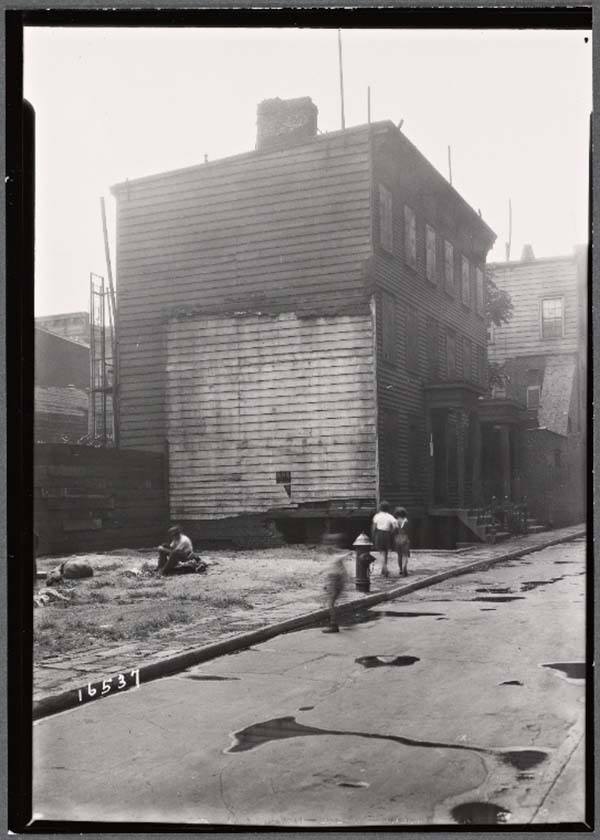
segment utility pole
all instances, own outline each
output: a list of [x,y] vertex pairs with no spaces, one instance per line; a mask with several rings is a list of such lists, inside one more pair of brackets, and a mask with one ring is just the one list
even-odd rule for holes
[[448,160],[449,178],[449,182],[451,186],[452,184],[452,170],[451,151],[451,147],[452,146],[448,145]]
[[341,30],[338,28],[338,56],[339,68],[340,88],[341,110],[341,127],[343,131],[345,128],[344,93],[343,74],[342,40],[341,42]]
[[510,262],[510,256],[512,236],[512,205],[510,197],[508,203],[508,217],[509,221],[508,236],[508,240],[505,245],[506,258],[506,262]]

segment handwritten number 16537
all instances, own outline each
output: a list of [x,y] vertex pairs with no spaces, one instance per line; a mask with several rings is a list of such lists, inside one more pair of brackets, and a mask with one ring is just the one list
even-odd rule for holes
[[121,673],[113,677],[101,681],[97,683],[90,683],[84,688],[78,690],[78,698],[80,702],[98,697],[107,695],[114,690],[121,690],[127,687],[139,687],[140,683],[139,676],[139,669],[135,669],[125,674]]

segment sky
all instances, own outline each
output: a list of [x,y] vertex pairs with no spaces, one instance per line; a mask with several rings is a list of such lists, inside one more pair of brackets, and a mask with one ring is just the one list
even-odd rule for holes
[[[336,30],[300,29],[141,29],[29,28],[24,33],[24,93],[36,110],[36,201],[35,314],[44,315],[88,309],[90,272],[106,275],[99,197],[106,198],[113,267],[115,272],[115,219],[111,185],[128,179],[196,164],[254,149],[257,104],[266,98],[310,96],[318,107],[320,131],[340,129],[340,103]],[[589,116],[592,108],[592,62],[591,31],[560,31],[342,30],[346,127],[367,122],[367,86],[371,87],[371,119],[403,121],[402,131],[446,178],[448,174],[448,145],[452,150],[452,183],[499,236],[488,260],[504,260],[508,229],[508,200],[512,200],[512,259],[519,259],[524,243],[531,243],[537,258],[571,253],[575,245],[587,241]]]

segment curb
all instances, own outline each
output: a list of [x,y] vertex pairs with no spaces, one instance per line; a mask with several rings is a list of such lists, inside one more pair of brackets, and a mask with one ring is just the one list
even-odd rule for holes
[[[188,668],[223,655],[240,651],[281,634],[316,625],[329,618],[329,610],[323,609],[254,630],[143,666],[138,669],[138,685],[179,672]],[[350,611],[369,607],[436,584],[450,578],[467,574],[559,544],[585,537],[586,529],[516,551],[510,551],[493,558],[480,559],[391,589],[346,602],[336,609],[336,613],[341,616]],[[81,700],[84,691],[88,689],[87,685],[45,697],[33,703],[33,721],[92,702],[92,698]],[[102,695],[98,689],[102,686],[101,682],[90,685],[97,687],[93,697],[99,699]],[[119,673],[105,681],[117,680]],[[134,686],[126,686],[127,691]]]

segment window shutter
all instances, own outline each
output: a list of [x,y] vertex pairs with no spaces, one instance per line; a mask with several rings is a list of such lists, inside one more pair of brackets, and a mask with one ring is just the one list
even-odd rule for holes
[[437,280],[436,271],[436,233],[434,229],[428,225],[426,227],[426,274],[427,280],[433,284],[436,284]]
[[479,315],[484,315],[484,279],[483,272],[480,268],[476,268],[476,310]]
[[466,338],[465,337],[463,347],[463,372],[465,381],[471,381],[472,377],[472,345],[470,339]]
[[467,258],[463,255],[462,260],[462,282],[461,295],[462,303],[466,306],[470,306],[471,303],[470,298],[470,264]]
[[447,334],[446,346],[447,364],[447,374],[449,379],[451,380],[456,378],[456,336],[454,332],[448,329]]
[[444,266],[445,288],[449,293],[454,294],[454,252],[453,245],[449,242],[445,240],[444,247],[444,258],[445,256]]
[[392,202],[392,193],[383,185],[379,185],[379,225],[380,243],[382,248],[391,253],[393,252],[393,225]]
[[407,306],[407,327],[406,331],[407,339],[407,354],[406,361],[407,369],[414,371],[418,371],[418,317],[418,311],[413,306]]
[[407,264],[416,269],[417,264],[416,259],[416,219],[414,211],[410,207],[405,204],[404,209],[405,235],[405,260]]

